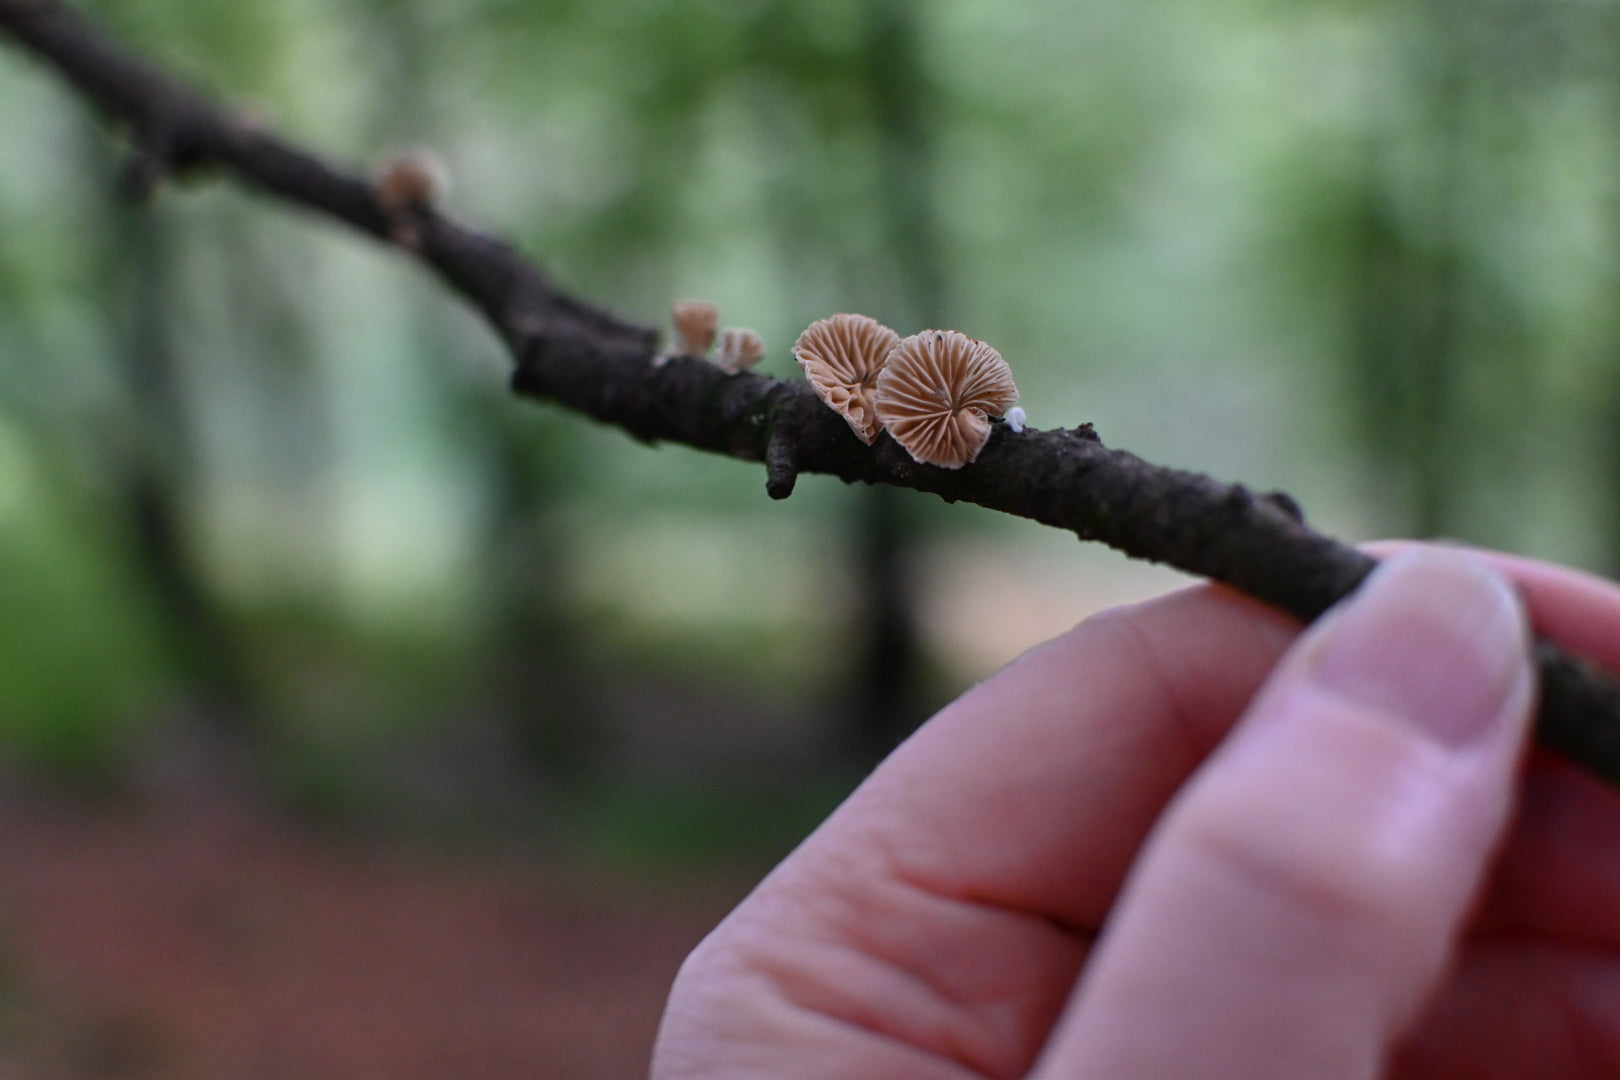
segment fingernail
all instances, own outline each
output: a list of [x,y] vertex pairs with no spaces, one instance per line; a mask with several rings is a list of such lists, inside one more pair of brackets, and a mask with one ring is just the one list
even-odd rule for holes
[[1414,549],[1389,557],[1339,609],[1329,615],[1313,650],[1316,654],[1310,679],[1322,689],[1377,710],[1424,731],[1441,742],[1457,747],[1479,737],[1528,700],[1533,679],[1525,618],[1514,590],[1478,558],[1456,550]]

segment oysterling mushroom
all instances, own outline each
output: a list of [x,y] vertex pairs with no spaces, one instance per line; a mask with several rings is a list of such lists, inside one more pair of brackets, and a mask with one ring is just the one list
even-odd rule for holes
[[719,311],[716,305],[704,301],[686,300],[674,303],[672,310],[672,320],[675,330],[674,356],[706,357],[715,343],[719,322]]
[[751,369],[766,355],[765,343],[759,334],[752,330],[740,328],[727,328],[721,335],[716,361],[719,367],[732,374]]
[[449,170],[440,157],[430,149],[419,147],[406,150],[388,159],[381,170],[376,186],[376,196],[384,211],[392,217],[410,211],[426,210],[437,206],[448,194],[451,184]]
[[974,461],[990,437],[989,415],[1001,415],[1019,396],[1008,366],[995,348],[955,331],[927,330],[898,342],[880,373],[875,398],[877,416],[895,440],[918,462],[954,469]]
[[815,391],[822,401],[844,418],[856,435],[867,444],[873,443],[882,428],[873,402],[879,374],[891,351],[900,340],[897,333],[870,317],[858,314],[841,313],[814,322],[801,334],[793,348],[793,353]]
[[390,240],[412,250],[418,248],[421,241],[419,216],[438,208],[450,189],[450,175],[441,158],[427,148],[414,148],[395,155],[385,163],[376,182],[375,193],[378,204],[388,220]]

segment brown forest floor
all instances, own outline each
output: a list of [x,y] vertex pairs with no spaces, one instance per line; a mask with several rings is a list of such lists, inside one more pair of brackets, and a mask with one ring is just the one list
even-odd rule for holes
[[178,1080],[489,1078],[630,1078],[643,1076],[667,985],[684,955],[745,890],[746,880],[658,879],[580,868],[497,843],[460,851],[381,842],[230,805],[95,806],[36,795],[0,797],[0,1079],[163,1078]]

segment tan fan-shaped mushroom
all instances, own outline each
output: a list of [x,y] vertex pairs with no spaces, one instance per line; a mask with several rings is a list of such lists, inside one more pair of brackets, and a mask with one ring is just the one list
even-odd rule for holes
[[763,339],[754,330],[738,328],[728,328],[722,332],[716,362],[725,371],[733,374],[753,368],[767,353]]
[[395,215],[412,210],[422,210],[437,206],[448,194],[451,184],[449,171],[442,158],[430,149],[418,147],[403,151],[389,159],[382,168],[376,187],[377,199],[387,213]]
[[865,315],[842,313],[812,323],[799,337],[792,351],[818,396],[844,418],[856,435],[867,444],[873,443],[881,429],[873,399],[880,370],[900,337],[893,330]]
[[451,177],[441,158],[432,151],[425,148],[413,148],[391,157],[379,173],[375,189],[376,198],[388,221],[390,239],[406,248],[417,249],[421,241],[419,215],[438,208],[449,190]]
[[674,355],[701,357],[707,356],[715,342],[719,324],[719,310],[716,305],[703,301],[688,300],[675,303],[672,310],[672,320],[675,330]]
[[987,415],[1000,415],[1017,400],[1017,391],[1009,367],[995,348],[955,331],[927,330],[901,341],[890,355],[879,377],[875,401],[878,416],[893,438],[917,461],[955,469],[975,460],[989,438],[991,428]]

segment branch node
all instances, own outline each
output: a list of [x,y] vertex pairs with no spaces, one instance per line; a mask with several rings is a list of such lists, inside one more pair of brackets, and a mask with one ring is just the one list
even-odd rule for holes
[[166,157],[148,142],[142,141],[131,147],[125,159],[118,169],[115,183],[118,191],[133,202],[140,204],[148,202],[170,172]]
[[516,353],[517,362],[510,376],[509,385],[513,394],[520,397],[544,397],[544,381],[539,379],[532,370],[531,365],[525,362],[523,353]]
[[1305,514],[1300,504],[1287,492],[1280,490],[1274,490],[1260,495],[1261,499],[1293,520],[1303,524],[1305,520]]
[[390,237],[399,247],[418,252],[421,246],[421,227],[428,215],[438,210],[452,185],[448,168],[437,154],[425,147],[414,147],[398,153],[387,160],[379,172],[374,191],[378,204],[389,223]]
[[780,500],[788,498],[794,490],[799,471],[791,439],[780,429],[773,429],[766,448],[767,492],[770,498]]
[[180,142],[177,126],[167,115],[160,115],[157,119],[133,129],[126,157],[117,173],[117,186],[122,193],[136,203],[146,203],[165,181],[177,171]]
[[146,203],[161,185],[169,179],[206,167],[209,163],[209,154],[198,147],[193,125],[200,121],[182,104],[164,103],[133,124],[126,157],[117,173],[117,184],[120,191],[136,203]]

